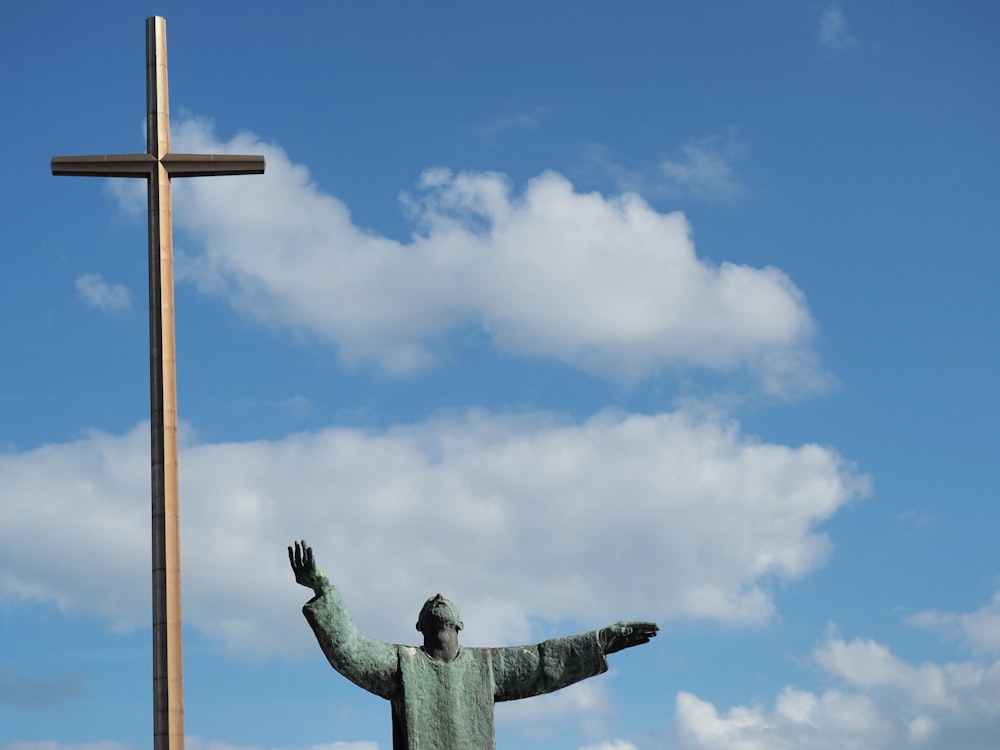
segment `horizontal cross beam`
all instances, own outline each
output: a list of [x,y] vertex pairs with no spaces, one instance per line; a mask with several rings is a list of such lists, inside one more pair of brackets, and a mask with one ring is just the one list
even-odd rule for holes
[[75,156],[54,157],[51,161],[52,174],[59,176],[147,177],[153,175],[158,162],[163,165],[170,177],[217,176],[251,174],[264,174],[266,163],[262,155],[195,154],[168,153],[159,160],[150,153],[139,154]]

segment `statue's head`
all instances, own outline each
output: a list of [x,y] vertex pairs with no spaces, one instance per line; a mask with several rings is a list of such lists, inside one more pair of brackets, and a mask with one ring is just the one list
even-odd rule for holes
[[451,625],[459,632],[464,626],[457,610],[450,600],[439,593],[427,600],[420,611],[416,625],[416,629],[421,632],[425,632],[425,626],[433,630],[437,629],[442,625]]

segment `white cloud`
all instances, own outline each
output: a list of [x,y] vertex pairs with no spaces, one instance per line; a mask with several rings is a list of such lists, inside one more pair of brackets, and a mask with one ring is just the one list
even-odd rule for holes
[[109,284],[105,282],[100,274],[82,274],[75,279],[74,285],[81,300],[89,306],[102,310],[109,310],[122,309],[128,307],[131,301],[131,295],[127,287],[121,284]]
[[[771,392],[817,388],[825,381],[809,343],[815,330],[802,294],[782,271],[724,263],[717,266],[697,258],[683,214],[659,214],[634,193],[613,197],[578,193],[564,177],[550,172],[537,176],[518,194],[501,174],[428,170],[414,195],[404,197],[418,229],[409,243],[401,243],[355,226],[344,203],[319,191],[304,167],[292,164],[281,150],[245,134],[220,144],[203,121],[189,120],[175,127],[176,146],[185,150],[264,152],[269,172],[263,177],[179,181],[174,190],[177,222],[198,237],[198,247],[179,267],[179,274],[255,319],[330,341],[349,362],[372,362],[391,372],[409,373],[434,362],[433,342],[458,325],[470,323],[481,325],[499,348],[525,356],[552,358],[622,381],[633,381],[672,367],[751,372]],[[725,170],[704,151],[690,153],[686,179],[724,186]]]
[[949,678],[949,674],[963,671],[966,667],[958,665],[939,666],[931,663],[915,666],[893,655],[889,647],[869,639],[859,638],[849,642],[840,638],[835,628],[831,627],[813,654],[815,661],[829,673],[842,679],[850,686],[869,690],[885,688],[905,695],[913,705],[924,707],[952,709],[956,708],[953,681]]
[[[577,425],[546,415],[499,416],[477,412],[379,432],[333,428],[274,441],[185,446],[181,459],[185,621],[236,654],[251,658],[316,649],[298,610],[308,594],[293,584],[284,547],[302,535],[314,545],[320,564],[341,587],[360,627],[385,641],[413,642],[415,614],[426,596],[442,590],[457,602],[466,624],[465,641],[474,646],[538,638],[530,623],[568,621],[595,628],[620,619],[710,618],[735,623],[760,623],[774,611],[768,581],[798,579],[823,563],[831,545],[817,526],[865,489],[865,480],[832,450],[813,445],[792,448],[759,442],[722,417],[671,413],[643,416],[603,413]],[[52,602],[65,611],[99,613],[119,628],[145,626],[148,615],[148,431],[143,425],[122,436],[94,433],[79,441],[0,457],[0,598]]]
[[579,748],[579,750],[637,750],[636,746],[629,742],[622,740],[611,740],[592,745],[589,745]]
[[[772,711],[760,705],[734,707],[721,714],[712,704],[684,691],[676,697],[675,717],[683,748],[706,750],[733,748],[740,750],[823,750],[830,749],[899,750],[906,748],[949,750],[959,747],[975,750],[995,749],[1000,733],[1000,661],[985,658],[961,662],[912,664],[894,654],[887,645],[863,638],[845,641],[831,625],[813,652],[814,662],[841,685],[818,693],[786,687],[776,700]],[[979,613],[946,615],[947,622],[962,621]]]
[[0,750],[133,750],[131,746],[117,741],[105,740],[93,742],[73,743],[66,743],[50,740],[33,741],[29,740],[19,740],[0,744]]
[[509,730],[514,727],[517,738],[529,738],[536,743],[551,742],[554,736],[561,731],[571,731],[579,736],[592,737],[606,736],[608,729],[608,720],[614,713],[614,701],[610,686],[615,675],[611,672],[532,699],[497,703],[495,709],[497,726]]
[[946,637],[959,640],[968,645],[974,653],[983,655],[1000,656],[1000,593],[996,593],[988,604],[974,612],[961,614],[933,611],[922,612],[907,618],[908,624],[918,627],[928,628],[943,633]]
[[498,703],[495,709],[497,722],[517,721],[522,723],[536,721],[550,723],[565,717],[572,717],[578,722],[580,716],[585,716],[592,721],[611,713],[613,700],[607,684],[607,678],[601,677],[574,684],[555,692],[533,697],[531,700],[522,700]]
[[834,3],[824,8],[820,17],[819,40],[825,46],[835,49],[843,49],[852,48],[858,46],[858,41],[849,30],[846,18],[841,8]]
[[675,705],[675,715],[683,747],[704,750],[868,750],[892,746],[883,743],[894,738],[893,729],[870,700],[866,696],[848,695],[832,690],[818,695],[786,688],[777,699],[773,712],[769,713],[761,706],[738,706],[720,714],[713,705],[687,692],[678,693]]

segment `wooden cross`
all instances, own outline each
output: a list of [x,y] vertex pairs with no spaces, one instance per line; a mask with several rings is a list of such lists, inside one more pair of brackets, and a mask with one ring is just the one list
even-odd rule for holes
[[266,168],[263,156],[253,156],[170,153],[170,140],[167,71],[166,23],[161,16],[146,19],[147,152],[142,154],[54,157],[50,165],[54,175],[146,178],[148,186],[148,219],[152,494],[153,678],[154,686],[154,750],[183,750],[184,738],[178,483],[176,379],[171,202],[171,178],[210,175],[262,174]]

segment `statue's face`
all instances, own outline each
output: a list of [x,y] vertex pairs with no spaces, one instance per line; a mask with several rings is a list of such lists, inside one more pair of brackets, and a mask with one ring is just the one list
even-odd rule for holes
[[448,599],[439,593],[427,600],[419,613],[416,628],[419,632],[423,632],[427,629],[438,630],[445,626],[452,626],[456,632],[463,628],[463,624],[460,618],[458,611]]

